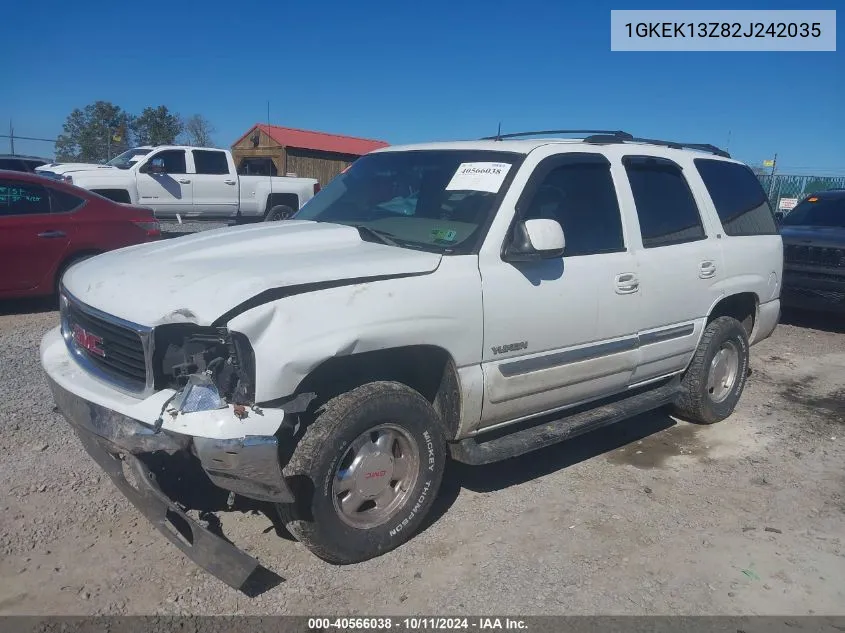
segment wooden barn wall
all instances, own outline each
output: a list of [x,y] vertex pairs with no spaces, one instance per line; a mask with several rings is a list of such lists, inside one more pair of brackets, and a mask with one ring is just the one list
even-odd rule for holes
[[259,145],[255,147],[251,139],[254,131],[254,127],[240,142],[232,146],[232,152],[235,165],[238,166],[242,158],[247,157],[271,157],[280,176],[285,175],[285,149],[263,131],[259,131]]
[[321,186],[325,185],[358,158],[358,156],[288,147],[286,148],[287,162],[285,172],[294,172],[297,176],[317,179]]

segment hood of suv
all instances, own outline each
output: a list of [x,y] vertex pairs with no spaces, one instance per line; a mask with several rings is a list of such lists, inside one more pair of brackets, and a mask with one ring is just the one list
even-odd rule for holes
[[841,227],[828,227],[806,226],[795,225],[797,226],[783,226],[780,231],[784,244],[814,246],[830,248],[845,248],[845,228]]
[[363,241],[356,228],[335,224],[294,220],[218,229],[112,251],[84,261],[70,268],[63,278],[64,287],[80,301],[104,312],[138,324],[152,326],[163,323],[184,321],[207,325],[228,311],[265,291],[325,282],[355,283],[373,278],[430,273],[437,269],[442,255]]

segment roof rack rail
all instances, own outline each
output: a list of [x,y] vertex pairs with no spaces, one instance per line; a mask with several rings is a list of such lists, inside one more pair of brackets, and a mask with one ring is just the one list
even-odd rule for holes
[[730,154],[726,151],[711,144],[693,143],[670,141],[657,139],[639,138],[623,133],[623,135],[602,133],[585,138],[583,142],[595,144],[609,144],[625,142],[625,141],[639,143],[661,146],[676,149],[692,149],[711,153],[726,158],[731,158]]
[[633,136],[621,130],[582,130],[552,130],[534,131],[503,134],[498,134],[493,136],[483,137],[479,140],[498,140],[534,136],[557,134],[578,134],[607,135],[617,139],[623,140],[632,139]]

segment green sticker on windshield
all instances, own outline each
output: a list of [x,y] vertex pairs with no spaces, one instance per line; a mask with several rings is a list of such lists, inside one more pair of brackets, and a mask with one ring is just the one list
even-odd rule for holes
[[432,240],[436,241],[440,241],[451,242],[455,241],[457,234],[455,230],[435,229],[431,231]]

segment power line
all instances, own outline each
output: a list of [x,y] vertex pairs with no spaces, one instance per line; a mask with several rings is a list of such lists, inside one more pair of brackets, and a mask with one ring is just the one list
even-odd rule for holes
[[24,140],[42,141],[47,142],[56,143],[58,139],[49,139],[33,137],[29,137],[16,135],[10,135],[0,134],[0,138],[4,138]]

